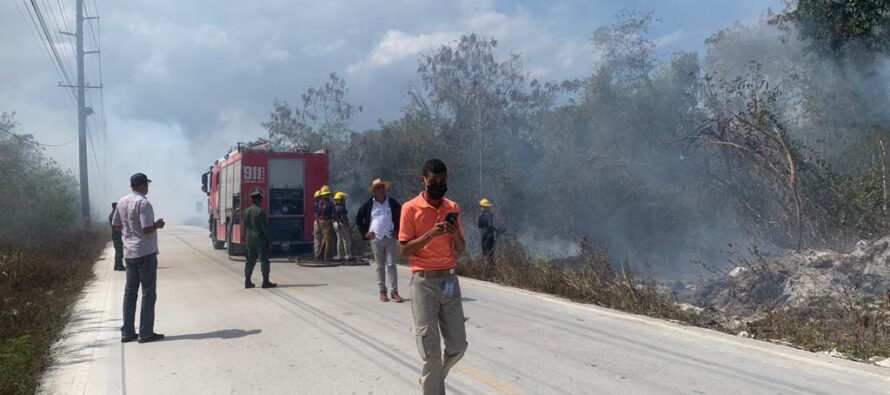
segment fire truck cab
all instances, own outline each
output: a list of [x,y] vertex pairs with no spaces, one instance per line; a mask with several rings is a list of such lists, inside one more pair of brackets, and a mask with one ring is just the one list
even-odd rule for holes
[[325,152],[307,152],[301,149],[286,151],[272,151],[268,142],[262,140],[254,143],[241,143],[224,157],[216,161],[202,177],[202,191],[208,195],[208,222],[211,242],[215,249],[227,249],[229,255],[241,255],[245,254],[245,231],[242,226],[241,213],[252,204],[249,197],[252,190],[259,189],[263,194],[262,208],[267,215],[273,248],[296,253],[311,251],[314,216],[313,207],[314,201],[313,192],[328,183],[328,158]]

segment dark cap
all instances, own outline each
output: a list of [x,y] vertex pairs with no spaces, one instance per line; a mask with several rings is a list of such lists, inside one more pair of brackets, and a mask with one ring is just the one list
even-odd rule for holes
[[144,174],[142,173],[137,173],[132,175],[130,179],[131,187],[134,187],[142,185],[146,185],[152,181]]

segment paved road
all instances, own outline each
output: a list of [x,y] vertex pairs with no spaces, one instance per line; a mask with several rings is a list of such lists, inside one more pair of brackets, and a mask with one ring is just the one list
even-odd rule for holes
[[[124,275],[113,271],[108,249],[95,269],[97,280],[87,288],[57,349],[58,360],[42,380],[41,393],[68,394],[299,394],[393,394],[420,393],[417,381],[420,363],[411,329],[411,304],[381,303],[377,301],[374,271],[369,267],[304,268],[288,262],[273,262],[273,277],[280,285],[276,290],[243,289],[242,264],[228,260],[223,252],[213,250],[202,228],[167,227],[160,238],[159,277],[156,331],[167,334],[166,341],[148,344],[118,343]],[[460,394],[864,394],[890,393],[890,370],[817,355],[775,345],[569,302],[552,297],[464,279],[465,310],[468,317],[468,354],[448,379],[449,393]],[[400,286],[404,297],[411,297],[406,271],[401,271]]]

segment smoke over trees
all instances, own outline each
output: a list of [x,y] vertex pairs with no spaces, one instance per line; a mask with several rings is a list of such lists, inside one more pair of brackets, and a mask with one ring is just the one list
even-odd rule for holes
[[[622,14],[614,24],[593,29],[589,49],[599,57],[590,74],[566,81],[540,81],[528,73],[519,54],[499,55],[496,41],[470,33],[419,58],[417,75],[401,117],[364,132],[339,134],[343,139],[313,139],[331,150],[333,185],[359,197],[370,180],[379,176],[395,181],[394,195],[404,200],[419,192],[418,165],[428,158],[437,156],[450,165],[449,195],[464,206],[466,218],[472,218],[474,205],[482,196],[493,200],[506,228],[534,248],[551,241],[587,239],[608,248],[613,257],[664,272],[691,269],[691,260],[720,261],[726,243],[750,243],[782,249],[834,246],[886,232],[888,192],[886,166],[888,82],[887,52],[890,41],[887,6],[880,2],[803,0],[757,23],[732,25],[708,38],[705,53],[659,54],[648,32],[656,16],[636,13]],[[294,122],[300,130],[315,130],[304,119],[326,119],[324,110],[304,104]],[[301,140],[283,133],[266,123],[275,142],[293,143]],[[339,93],[334,108],[356,109]],[[350,111],[333,121],[347,131]],[[290,108],[276,101],[273,119]],[[345,93],[345,83],[336,78],[338,90]]]
[[78,214],[79,200],[77,190],[78,184],[76,178],[68,171],[63,171],[58,164],[45,155],[42,146],[29,135],[21,133],[14,118],[14,114],[2,113],[0,117],[0,175],[0,195],[5,196],[0,201],[0,212],[4,212],[0,227],[0,240],[11,244],[30,241],[43,237],[54,236],[79,227]]

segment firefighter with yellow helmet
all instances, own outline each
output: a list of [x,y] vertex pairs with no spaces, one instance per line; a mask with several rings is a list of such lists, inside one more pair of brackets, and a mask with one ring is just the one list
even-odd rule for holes
[[348,261],[352,260],[351,247],[351,239],[350,234],[351,226],[348,215],[348,211],[346,205],[347,194],[343,192],[336,192],[333,197],[333,202],[334,206],[332,223],[337,239],[336,255],[335,260],[340,261]]
[[333,242],[334,238],[332,223],[334,211],[334,205],[330,198],[332,193],[328,185],[323,185],[318,192],[318,204],[317,223],[321,230],[321,241],[318,252],[315,257],[319,260],[327,262],[332,260],[335,247]]
[[490,257],[493,253],[497,229],[494,225],[494,216],[491,210],[492,205],[491,201],[486,198],[480,200],[479,204],[481,212],[478,219],[478,227],[480,231],[482,251],[484,256]]
[[323,237],[322,230],[319,224],[319,197],[320,191],[316,190],[314,193],[313,218],[313,256],[317,258],[320,254],[320,249]]

